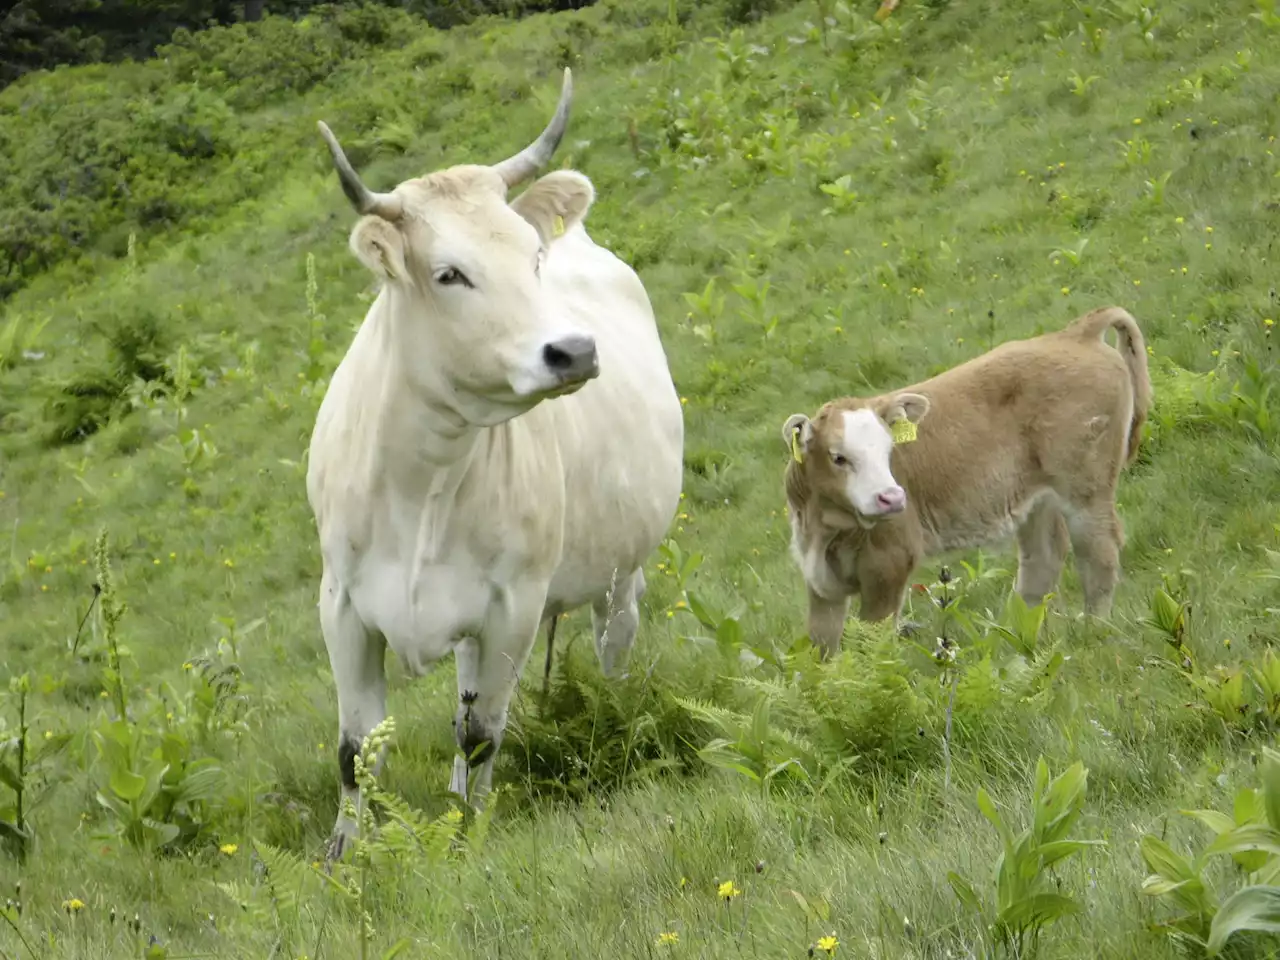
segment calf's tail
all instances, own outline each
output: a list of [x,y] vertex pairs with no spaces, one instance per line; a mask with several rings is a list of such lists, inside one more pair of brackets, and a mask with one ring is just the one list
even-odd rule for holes
[[1110,328],[1117,332],[1117,347],[1127,366],[1132,389],[1133,405],[1126,456],[1126,464],[1132,463],[1139,451],[1142,429],[1148,415],[1152,399],[1152,388],[1148,368],[1145,339],[1136,321],[1129,312],[1118,306],[1111,306],[1095,310],[1081,317],[1068,327],[1066,332],[1084,340],[1101,340]]

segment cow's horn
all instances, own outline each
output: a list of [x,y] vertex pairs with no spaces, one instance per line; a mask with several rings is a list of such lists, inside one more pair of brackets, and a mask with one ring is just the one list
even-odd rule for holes
[[337,170],[343,191],[354,207],[361,214],[373,214],[388,220],[398,219],[402,212],[402,205],[399,198],[389,193],[376,193],[367,189],[351,165],[335,136],[325,122],[318,120],[318,127],[331,152],[334,164]]
[[534,174],[548,162],[558,146],[566,130],[572,95],[572,85],[571,70],[566,66],[563,76],[562,90],[557,108],[550,122],[535,141],[518,153],[496,164],[494,168],[502,177],[508,187],[515,186]]

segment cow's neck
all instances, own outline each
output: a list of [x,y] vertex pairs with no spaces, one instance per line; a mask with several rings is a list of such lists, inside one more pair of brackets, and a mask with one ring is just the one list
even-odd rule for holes
[[438,493],[460,481],[481,443],[486,429],[467,423],[445,395],[416,383],[403,361],[409,354],[398,339],[391,317],[406,304],[394,302],[395,291],[385,290],[383,311],[370,316],[368,356],[374,361],[365,372],[378,385],[369,414],[371,421],[372,465],[377,474],[377,485],[421,492],[426,488]]

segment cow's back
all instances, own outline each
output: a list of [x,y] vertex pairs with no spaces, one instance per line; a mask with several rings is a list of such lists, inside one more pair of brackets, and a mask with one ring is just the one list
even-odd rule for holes
[[551,587],[548,603],[574,606],[599,596],[608,589],[615,569],[619,580],[644,563],[665,534],[678,507],[683,465],[683,415],[648,297],[638,276],[628,265],[592,241],[579,226],[553,246],[553,255],[543,267],[545,284],[559,286],[561,306],[596,336],[601,375],[573,395],[542,404],[529,415],[536,430],[554,430],[564,466],[566,513],[562,561]]

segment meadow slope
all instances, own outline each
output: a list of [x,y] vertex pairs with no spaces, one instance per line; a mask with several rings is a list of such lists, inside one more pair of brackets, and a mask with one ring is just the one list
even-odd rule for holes
[[[1195,853],[1214,833],[1179,810],[1248,811],[1280,719],[1280,663],[1275,658],[1280,510],[1274,332],[1280,199],[1280,20],[1272,4],[977,2],[907,1],[882,25],[871,3],[609,0],[579,12],[477,22],[443,34],[399,14],[362,27],[298,74],[289,43],[317,45],[315,26],[267,23],[217,33],[165,61],[30,75],[0,93],[0,165],[22,158],[32,197],[3,188],[12,220],[42,216],[57,176],[30,173],[37,142],[53,166],[87,162],[109,137],[127,182],[157,198],[151,206],[85,194],[70,213],[78,243],[25,263],[0,316],[0,524],[10,544],[0,594],[0,774],[23,763],[25,840],[0,850],[0,897],[15,897],[0,923],[0,957],[378,957],[404,939],[402,957],[621,957],[986,956],[989,928],[947,879],[954,870],[990,901],[1001,836],[978,808],[981,786],[1016,832],[1029,823],[1038,757],[1055,777],[1079,761],[1089,776],[1070,838],[1101,842],[1072,851],[1037,890],[1071,897],[1081,910],[1045,926],[1034,947],[1042,957],[1173,957],[1171,897],[1144,896],[1143,836]],[[585,611],[561,624],[551,695],[542,697],[540,636],[494,779],[502,790],[484,817],[451,814],[453,663],[412,684],[388,658],[394,748],[381,782],[402,817],[335,886],[314,870],[337,805],[336,699],[315,611],[320,562],[303,480],[307,440],[326,385],[375,291],[346,246],[353,219],[314,123],[328,121],[373,189],[455,162],[494,162],[532,138],[551,114],[565,63],[576,72],[571,126],[554,163],[584,171],[599,193],[586,228],[638,270],[651,295],[687,417],[685,500],[663,551],[652,558],[630,677],[611,686],[598,678]],[[1086,624],[1071,563],[1034,644],[998,630],[1016,559],[1010,548],[954,556],[918,571],[907,616],[926,625],[912,643],[851,624],[840,660],[817,666],[804,646],[804,588],[787,554],[781,422],[838,394],[880,391],[921,379],[1011,338],[1033,335],[1109,302],[1131,310],[1148,339],[1156,399],[1141,457],[1120,483],[1124,574],[1110,623]],[[56,101],[100,105],[43,142]],[[1221,856],[1204,873],[1223,899],[1246,879]],[[15,819],[13,772],[0,780],[0,821]],[[1265,935],[1239,933],[1241,956],[1270,955]],[[91,603],[104,558],[114,581],[107,604]],[[164,176],[129,167],[129,155],[171,163]],[[958,644],[954,663],[933,657],[939,634]]]

